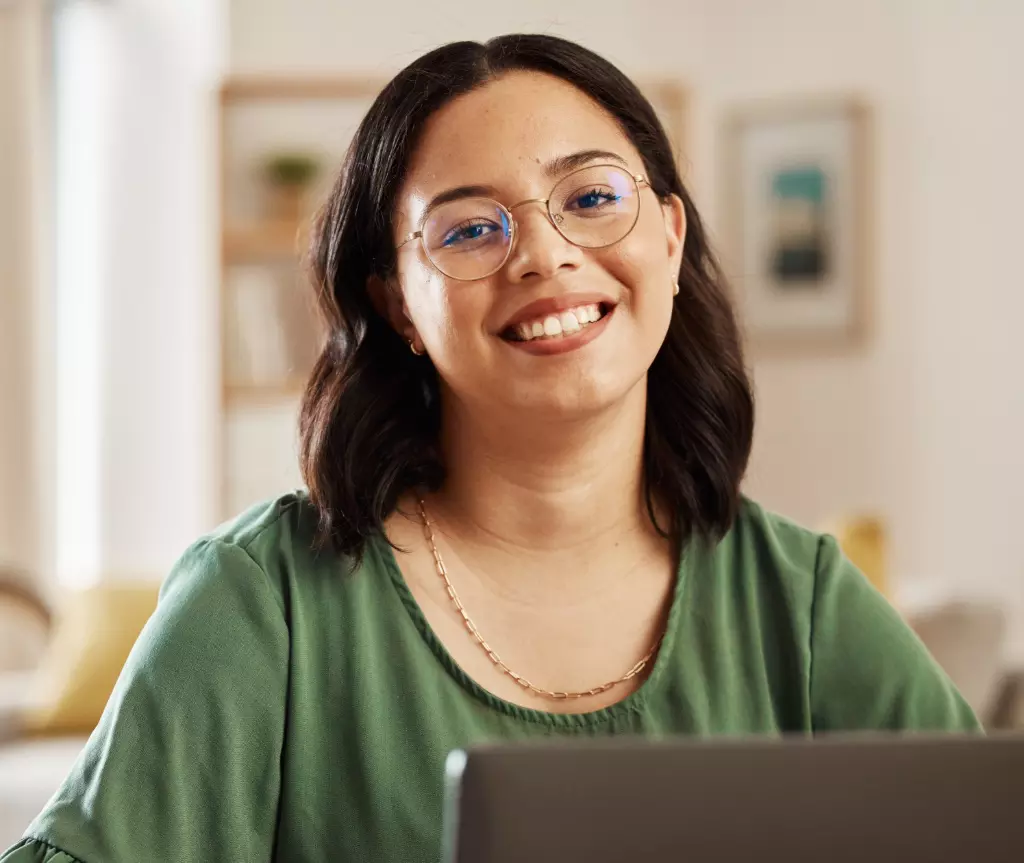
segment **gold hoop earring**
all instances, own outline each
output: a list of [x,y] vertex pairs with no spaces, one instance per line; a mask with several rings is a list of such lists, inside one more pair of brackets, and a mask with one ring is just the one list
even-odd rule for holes
[[414,339],[410,339],[408,342],[409,347],[413,354],[417,356],[423,356],[426,352],[417,348]]

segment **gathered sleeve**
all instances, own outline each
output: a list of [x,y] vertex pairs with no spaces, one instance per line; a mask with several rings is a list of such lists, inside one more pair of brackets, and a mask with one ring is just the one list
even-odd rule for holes
[[161,860],[272,860],[279,799],[289,660],[289,639],[282,597],[266,574],[241,545],[208,538],[190,548],[176,565],[163,588],[158,606],[132,651],[99,724],[63,785],[28,829],[24,839],[0,857],[0,863],[132,863]]

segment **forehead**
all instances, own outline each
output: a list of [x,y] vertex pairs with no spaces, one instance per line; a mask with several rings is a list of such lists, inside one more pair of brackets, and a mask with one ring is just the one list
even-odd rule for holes
[[543,166],[555,158],[588,149],[604,149],[620,154],[636,171],[642,170],[641,158],[613,117],[586,94],[561,79],[535,72],[517,72],[508,74],[448,103],[429,119],[408,167],[402,196],[415,210],[415,201],[428,198],[449,187],[472,184],[488,184],[513,194],[533,194],[523,188],[543,178]]

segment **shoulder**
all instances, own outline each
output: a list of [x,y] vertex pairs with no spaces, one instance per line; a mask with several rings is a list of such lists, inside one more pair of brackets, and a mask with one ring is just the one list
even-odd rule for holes
[[755,554],[801,570],[812,571],[825,535],[808,529],[785,517],[770,511],[751,499],[744,497],[732,529],[724,540],[742,548],[745,552]]
[[316,546],[316,513],[305,492],[296,491],[256,504],[198,539],[187,548],[173,567],[161,593],[163,598],[185,583],[196,589],[232,588],[250,593],[269,593],[283,610],[286,605],[287,580],[290,572],[311,569],[319,555]]
[[788,655],[802,667],[813,727],[817,730],[890,729],[974,729],[977,722],[947,677],[897,611],[846,557],[833,536],[807,529],[745,498],[734,526],[711,553],[713,580],[725,585],[714,588],[721,601],[731,603],[744,627],[753,625],[767,640],[764,650],[784,644]]
[[157,608],[134,645],[101,720],[68,779],[30,829],[31,833],[83,860],[158,860],[171,848],[178,849],[180,859],[270,859],[277,808],[293,646],[286,571],[312,544],[307,505],[301,495],[289,495],[253,508],[195,542],[181,556],[164,582]]
[[826,535],[806,528],[789,519],[768,510],[748,498],[744,498],[731,530],[709,551],[717,576],[733,583],[745,593],[753,592],[759,596],[778,595],[786,600],[792,612],[798,616],[811,605],[816,584],[816,575],[821,566],[822,558],[832,551],[835,541]]
[[[339,553],[331,544],[318,542],[318,513],[305,491],[297,491],[257,504],[199,539],[183,553],[164,583],[157,614],[169,612],[176,603],[187,601],[208,608],[233,608],[240,625],[253,625],[258,619],[265,630],[271,622],[290,631],[293,638],[319,640],[325,630],[347,629],[347,625],[364,614],[368,606],[379,604],[381,591],[394,580],[379,539],[369,538],[360,559]],[[241,609],[260,610],[260,615],[236,613]],[[216,621],[217,615],[203,614],[203,618]]]
[[[291,642],[291,568],[302,566],[304,556],[311,555],[314,533],[308,524],[311,507],[303,494],[290,494],[258,505],[193,542],[173,565],[162,586],[157,607],[138,640],[127,663],[122,696],[128,700],[143,698],[164,706],[168,715],[175,715],[187,705],[235,700],[242,704],[250,695],[246,678],[261,679],[268,684],[264,692],[276,691],[269,681],[284,684]],[[205,669],[202,680],[194,678],[197,666]]]
[[210,542],[236,547],[257,561],[268,558],[283,548],[295,553],[315,548],[317,513],[304,490],[295,491],[255,504],[232,519],[224,523],[200,539],[199,543]]

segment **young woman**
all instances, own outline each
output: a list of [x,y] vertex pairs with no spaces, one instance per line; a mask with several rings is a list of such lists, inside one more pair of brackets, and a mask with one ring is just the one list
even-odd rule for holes
[[728,292],[656,115],[634,85],[609,63],[579,46],[546,36],[508,36],[488,42],[450,44],[417,60],[386,87],[359,128],[313,240],[313,274],[330,335],[309,384],[302,412],[302,465],[308,489],[258,507],[192,546],[175,568],[94,735],[68,781],[3,863],[135,863],[142,860],[406,861],[439,859],[443,760],[450,749],[485,740],[614,735],[814,733],[842,729],[975,729],[975,718],[919,642],[830,540],[772,515],[739,494],[753,429],[753,403]]

